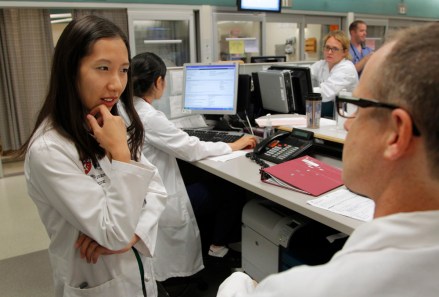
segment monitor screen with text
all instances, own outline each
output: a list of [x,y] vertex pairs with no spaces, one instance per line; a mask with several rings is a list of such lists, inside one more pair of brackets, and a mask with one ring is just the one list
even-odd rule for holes
[[236,63],[225,64],[221,63],[198,63],[196,64],[185,64],[183,75],[183,110],[196,114],[213,114],[217,115],[236,114],[237,102],[238,78],[238,69],[239,65]]

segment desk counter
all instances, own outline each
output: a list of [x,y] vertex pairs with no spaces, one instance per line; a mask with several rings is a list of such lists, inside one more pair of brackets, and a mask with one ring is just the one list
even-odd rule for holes
[[314,136],[317,138],[343,144],[347,134],[346,130],[341,126],[337,126],[336,121],[322,118],[320,124],[320,128],[315,129],[307,128],[303,126],[291,126],[285,125],[277,127],[278,129],[286,131],[292,131],[293,127],[314,132]]
[[353,230],[363,222],[321,209],[307,204],[307,200],[313,199],[315,197],[264,183],[260,179],[259,166],[244,156],[225,162],[218,162],[210,160],[203,160],[192,163],[195,166],[233,183],[252,192],[306,216],[314,220],[347,234],[351,234]]

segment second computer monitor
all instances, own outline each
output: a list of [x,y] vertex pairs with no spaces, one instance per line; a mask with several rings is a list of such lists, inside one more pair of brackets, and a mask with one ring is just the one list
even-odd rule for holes
[[236,114],[237,108],[237,103],[238,81],[239,74],[238,70],[239,64],[231,62],[232,63],[205,63],[183,64],[183,110],[188,111],[194,114],[222,115],[231,114]]
[[296,102],[297,108],[293,112],[300,114],[305,114],[306,112],[305,98],[308,93],[312,93],[313,91],[311,76],[310,68],[302,66],[289,66],[273,65],[268,69],[279,70],[289,70],[291,73],[291,78],[293,90],[294,99]]

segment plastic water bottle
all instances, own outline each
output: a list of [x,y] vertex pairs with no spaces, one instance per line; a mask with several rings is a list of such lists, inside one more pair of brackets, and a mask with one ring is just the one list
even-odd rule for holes
[[271,118],[271,114],[269,113],[266,115],[267,119],[267,124],[264,129],[264,133],[263,137],[264,139],[273,135],[274,134],[274,130],[272,126]]

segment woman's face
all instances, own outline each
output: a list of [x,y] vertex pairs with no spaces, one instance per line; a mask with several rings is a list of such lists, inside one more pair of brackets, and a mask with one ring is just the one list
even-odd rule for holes
[[78,87],[82,102],[88,111],[99,105],[103,104],[110,110],[117,103],[127,84],[129,64],[128,51],[122,39],[120,38],[103,38],[96,41],[91,48],[90,54],[86,56],[80,61],[78,81]]
[[324,53],[324,58],[331,68],[345,58],[347,50],[343,49],[343,47],[341,43],[333,37],[329,37],[323,49]]

